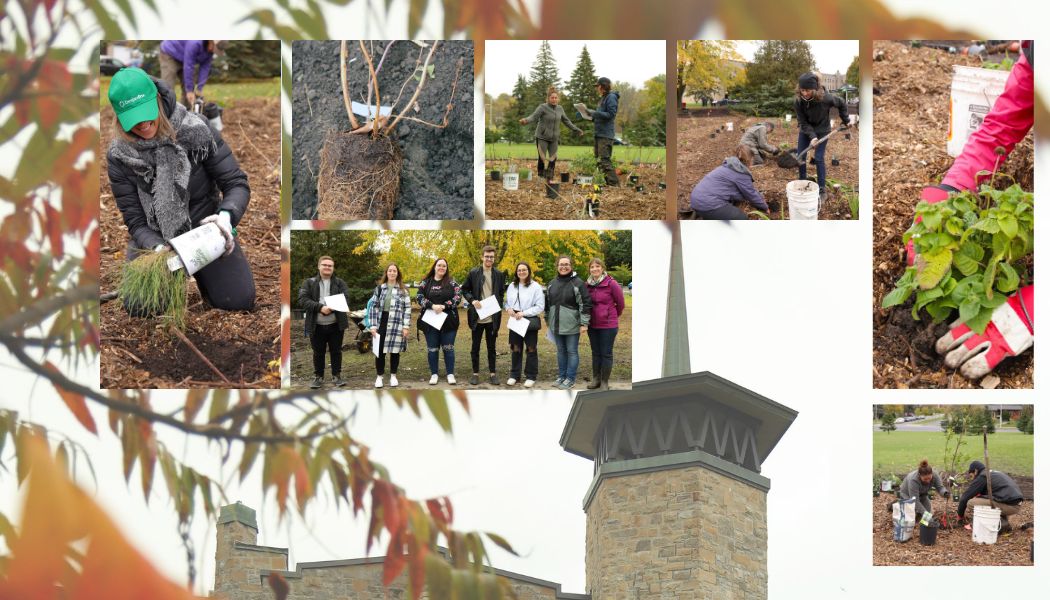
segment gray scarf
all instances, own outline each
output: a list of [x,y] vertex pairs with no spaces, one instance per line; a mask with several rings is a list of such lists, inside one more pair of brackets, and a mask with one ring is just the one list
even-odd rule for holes
[[754,180],[753,176],[748,168],[736,157],[732,156],[733,157],[726,157],[724,164],[727,167],[739,173],[746,174]]
[[588,278],[587,283],[592,286],[596,286],[604,280],[608,274],[603,272],[597,280],[592,276]]
[[189,216],[189,198],[188,183],[191,170],[191,160],[196,163],[202,162],[217,149],[208,124],[202,119],[189,113],[181,104],[175,103],[175,110],[168,118],[176,134],[175,138],[158,135],[149,140],[141,139],[131,143],[116,138],[111,141],[109,149],[113,156],[132,169],[138,176],[138,196],[145,213],[148,226],[159,233],[167,241],[193,228]]

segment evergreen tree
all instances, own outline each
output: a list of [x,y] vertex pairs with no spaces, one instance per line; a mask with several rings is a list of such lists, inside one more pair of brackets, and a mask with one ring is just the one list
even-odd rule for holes
[[880,425],[880,429],[888,433],[897,429],[895,422],[895,416],[891,413],[887,412],[882,416]]
[[532,114],[536,106],[528,107],[526,98],[528,94],[528,84],[523,75],[519,74],[518,79],[512,92],[512,104],[504,118],[503,137],[512,142],[519,143],[526,141],[530,137],[525,126],[520,123],[519,120]]
[[600,94],[594,84],[597,80],[594,64],[585,44],[578,60],[576,66],[564,87],[560,102],[570,120],[584,131],[584,135],[569,138],[582,145],[592,145],[594,140],[593,135],[593,122],[578,116],[574,104],[581,103],[592,109],[596,108],[601,99]]
[[537,106],[546,101],[547,91],[550,86],[560,87],[557,64],[548,42],[544,40],[534,63],[528,81],[528,92],[526,97],[530,112]]
[[747,85],[750,90],[757,91],[764,85],[776,85],[779,80],[786,80],[791,83],[795,83],[802,74],[816,69],[816,63],[808,43],[802,40],[770,40],[761,42],[753,60],[746,68]]

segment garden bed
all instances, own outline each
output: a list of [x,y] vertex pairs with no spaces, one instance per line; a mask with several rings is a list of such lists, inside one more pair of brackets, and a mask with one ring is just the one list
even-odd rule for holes
[[[931,318],[922,310],[923,321],[915,321],[911,316],[912,301],[889,309],[881,309],[883,298],[893,289],[907,266],[902,234],[911,226],[923,186],[937,184],[955,160],[946,153],[950,88],[954,65],[980,66],[981,59],[930,48],[914,49],[892,41],[875,41],[874,53],[883,52],[884,60],[873,62],[874,88],[874,124],[873,161],[875,198],[873,212],[873,388],[979,388],[982,380],[972,381],[946,368],[932,345],[948,328],[948,324],[930,325]],[[1033,351],[1029,350],[1019,357],[1006,359],[993,373],[999,380],[989,379],[988,386],[1012,389],[1034,387]],[[999,170],[1014,178],[1027,192],[1033,189],[1033,138],[1031,132],[1015,149]],[[1034,280],[1034,259],[1026,263],[1030,280]],[[1000,182],[996,187],[1005,188],[1010,182]]]
[[[712,109],[709,117],[704,110],[691,109],[688,116],[680,114],[677,123],[677,207],[679,212],[689,212],[689,198],[693,189],[702,178],[722,164],[726,157],[732,156],[744,133],[750,126],[768,120],[778,121],[778,126],[768,138],[771,144],[788,143],[788,149],[794,148],[798,141],[797,121],[793,118],[790,131],[784,132],[781,120],[752,117],[744,118],[724,115],[724,109]],[[789,219],[786,184],[797,179],[798,169],[784,169],[775,165],[775,157],[770,156],[763,165],[751,168],[756,189],[765,197],[770,207],[770,218],[774,220]],[[826,177],[841,182],[845,188],[851,185],[856,189],[859,181],[859,132],[853,129],[850,140],[845,140],[845,132],[836,134],[829,139],[825,158],[827,169]],[[845,194],[837,196],[828,182],[828,199],[819,213],[819,220],[846,220],[853,219]],[[748,213],[751,220],[764,220],[759,215],[750,213],[757,210],[745,200],[735,205]],[[710,135],[726,122],[733,122],[734,131]],[[807,174],[816,176],[816,165],[808,165]],[[839,166],[832,166],[832,156],[840,161]],[[837,111],[832,111],[834,121],[838,120]],[[807,161],[812,152],[806,155]]]

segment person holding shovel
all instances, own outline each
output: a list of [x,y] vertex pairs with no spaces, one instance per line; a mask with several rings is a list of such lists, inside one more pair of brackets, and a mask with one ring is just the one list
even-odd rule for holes
[[[807,147],[811,147],[817,170],[817,182],[820,190],[818,204],[822,206],[827,197],[825,186],[826,180],[826,166],[824,158],[827,142],[816,143],[831,132],[830,111],[834,106],[838,111],[838,115],[843,126],[851,127],[848,114],[848,107],[843,99],[832,94],[826,93],[821,85],[819,76],[814,73],[806,73],[799,77],[794,106],[799,125],[798,154],[802,153]],[[799,180],[806,180],[807,165],[805,160],[799,160]]]
[[439,370],[438,351],[443,352],[448,384],[453,385],[457,383],[454,375],[455,359],[454,343],[459,326],[458,308],[461,301],[461,289],[459,284],[450,274],[447,261],[443,258],[437,258],[417,289],[416,301],[422,311],[431,310],[439,314],[443,313],[447,316],[439,329],[424,322],[421,315],[417,325],[423,332],[426,339],[428,354],[428,362],[431,372],[430,385],[437,385]]
[[[931,489],[936,489],[937,493],[945,498],[951,494],[944,486],[938,474],[934,472],[927,460],[923,459],[917,469],[908,474],[903,480],[900,486],[900,497],[904,499],[915,498],[919,506],[926,512],[935,513],[928,496]],[[922,516],[917,507],[916,512],[918,517]]]
[[591,300],[591,318],[587,331],[591,348],[593,378],[586,388],[591,389],[608,389],[613,365],[613,348],[619,325],[619,319],[625,308],[625,303],[622,288],[605,270],[604,262],[598,257],[590,259],[589,268],[590,276],[586,281]]
[[482,248],[482,265],[474,268],[469,272],[462,286],[462,295],[468,306],[467,314],[469,327],[472,332],[471,358],[473,374],[469,384],[477,385],[479,381],[480,348],[482,337],[485,338],[490,376],[490,383],[495,386],[500,384],[495,372],[496,354],[496,339],[501,321],[501,311],[480,319],[477,310],[482,308],[481,300],[494,296],[497,300],[498,305],[503,305],[505,278],[502,271],[494,267],[496,251],[494,247],[487,245]]
[[[932,204],[947,200],[951,194],[965,190],[976,191],[1007,158],[1014,148],[1030,131],[1034,123],[1034,41],[1026,40],[1021,43],[1022,55],[1010,72],[1004,90],[978,129],[971,134],[961,152],[938,186],[924,186],[920,199]],[[991,372],[1006,357],[1018,355],[1034,345],[1034,284],[1020,289],[1003,304],[993,310],[991,320],[983,334],[977,335],[960,320],[953,322],[951,330],[938,340],[935,347],[938,354],[943,354],[945,365],[972,379],[979,379]],[[906,243],[907,265],[912,266],[915,260],[914,243],[910,240]]]
[[349,320],[346,313],[334,310],[325,304],[324,299],[342,293],[349,305],[349,288],[343,280],[334,276],[334,260],[328,255],[319,257],[318,268],[318,276],[306,279],[301,285],[298,298],[299,306],[306,311],[305,329],[310,338],[313,355],[313,362],[315,378],[311,384],[311,389],[319,389],[323,383],[326,351],[330,354],[334,386],[340,387],[346,384],[341,377],[341,350],[345,331],[349,326]]
[[754,186],[754,179],[749,169],[752,164],[754,154],[748,146],[738,145],[735,151],[735,156],[727,157],[721,165],[708,174],[695,186],[690,195],[690,207],[705,220],[748,220],[747,214],[735,206],[735,202],[746,200],[761,211],[769,215],[769,208],[764,198]]
[[525,262],[520,262],[516,265],[514,282],[507,288],[505,306],[509,319],[519,320],[524,318],[530,322],[524,337],[511,329],[509,336],[512,360],[510,377],[506,384],[513,386],[522,377],[522,355],[525,354],[524,374],[525,378],[524,387],[531,389],[538,377],[538,356],[536,347],[540,325],[539,318],[545,307],[544,296],[540,284],[532,279],[531,266]]
[[771,144],[767,140],[767,135],[773,133],[775,129],[775,124],[771,121],[765,121],[754,125],[745,132],[741,139],[740,144],[749,147],[754,155],[753,166],[759,166],[764,164],[765,153],[770,153],[774,155],[779,154],[779,148]]
[[1023,494],[1015,481],[1004,473],[992,470],[990,476],[992,491],[990,500],[988,492],[988,473],[983,463],[979,461],[974,461],[969,465],[968,474],[971,478],[972,482],[960,497],[957,512],[957,521],[963,521],[968,506],[991,506],[993,499],[995,507],[1001,511],[1000,526],[1000,533],[1009,532],[1012,528],[1007,517],[1018,513],[1023,499]]
[[[255,285],[251,268],[237,240],[235,227],[244,215],[250,199],[248,180],[222,136],[202,115],[190,113],[176,101],[174,91],[163,81],[150,76],[139,68],[124,68],[114,75],[107,93],[115,114],[112,126],[113,136],[107,151],[107,169],[112,192],[130,236],[126,254],[126,263],[146,253],[170,251],[169,241],[198,227],[214,223],[223,237],[226,247],[221,257],[193,274],[200,292],[216,308],[231,311],[250,310],[255,304]],[[124,308],[134,317],[148,317],[165,310],[124,294]]]
[[[581,136],[585,133],[573,124],[565,114],[563,107],[559,103],[559,94],[554,86],[550,86],[548,90],[547,102],[539,105],[531,116],[519,120],[522,124],[537,123],[535,138],[538,155],[538,175],[551,182],[554,178],[556,173],[557,152],[560,134],[559,123],[564,123],[569,129]],[[550,161],[544,166],[544,155]]]
[[229,42],[228,40],[163,40],[160,45],[158,59],[161,69],[161,77],[174,91],[178,84],[182,87],[185,106],[190,109],[196,101],[197,94],[202,92],[209,75],[213,56],[222,57]]
[[401,352],[407,351],[407,338],[411,325],[411,304],[410,295],[403,281],[402,273],[396,263],[389,263],[373,294],[373,300],[369,306],[369,320],[373,343],[378,344],[379,352],[375,360],[377,376],[375,387],[382,388],[385,365],[385,355],[390,354],[390,387],[398,386],[397,372]]
[[547,293],[546,320],[557,347],[558,377],[553,384],[560,389],[567,390],[574,386],[579,364],[578,346],[580,335],[587,333],[591,315],[591,297],[584,283],[573,270],[571,258],[566,255],[559,255],[556,264],[558,275],[549,283]]
[[606,185],[616,187],[620,185],[615,166],[611,160],[613,143],[615,136],[615,119],[618,109],[619,92],[611,90],[611,81],[605,77],[600,77],[595,85],[602,97],[596,109],[592,111],[588,109],[588,115],[592,117],[594,124],[594,156],[600,160],[600,165],[605,175]]

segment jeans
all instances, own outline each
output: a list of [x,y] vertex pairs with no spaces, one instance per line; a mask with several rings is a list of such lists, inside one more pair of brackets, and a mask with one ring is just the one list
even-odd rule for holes
[[314,373],[316,377],[323,377],[325,368],[325,354],[326,350],[331,354],[332,374],[337,377],[341,374],[341,348],[344,336],[344,330],[339,329],[338,322],[326,325],[315,325],[314,333],[310,337],[313,354]]
[[590,341],[592,358],[592,362],[600,362],[602,366],[611,368],[613,364],[613,345],[618,331],[618,327],[614,328],[604,328],[600,329],[588,328],[587,333]]
[[747,214],[742,210],[731,204],[727,204],[719,208],[713,210],[703,211],[698,211],[703,220],[749,220]]
[[472,363],[472,373],[479,373],[480,353],[481,338],[485,338],[488,360],[489,373],[495,373],[496,369],[495,365],[496,361],[496,332],[493,327],[492,322],[486,324],[478,323],[472,333],[471,359]]
[[440,349],[443,353],[446,370],[446,374],[454,374],[455,360],[454,344],[457,332],[456,330],[446,331],[441,331],[429,326],[424,334],[427,342],[428,358],[429,367],[432,375],[437,375],[439,367],[438,354]]
[[[382,311],[381,322],[377,330],[378,338],[373,338],[373,343],[378,343],[379,353],[375,360],[377,375],[380,376],[384,375],[386,353],[383,352],[386,337],[386,333],[388,325],[389,311]],[[389,354],[390,358],[390,370],[392,374],[396,375],[398,370],[400,354],[395,352]]]
[[575,382],[578,369],[579,361],[578,346],[580,333],[568,335],[553,334],[557,348],[558,372],[559,378]]
[[538,358],[537,347],[538,331],[527,331],[524,338],[511,330],[509,336],[512,352],[512,363],[510,377],[516,380],[521,380],[522,370],[522,354],[525,353],[525,362],[524,369],[525,379],[535,381],[538,377]]
[[[824,160],[827,143],[825,140],[806,156],[813,156],[816,162],[818,185],[821,191],[825,190],[826,172],[826,165]],[[798,150],[799,154],[808,147],[812,140],[820,138],[811,138],[800,130],[798,141]],[[806,179],[808,158],[804,157],[800,162],[799,171],[799,179],[802,180]]]

